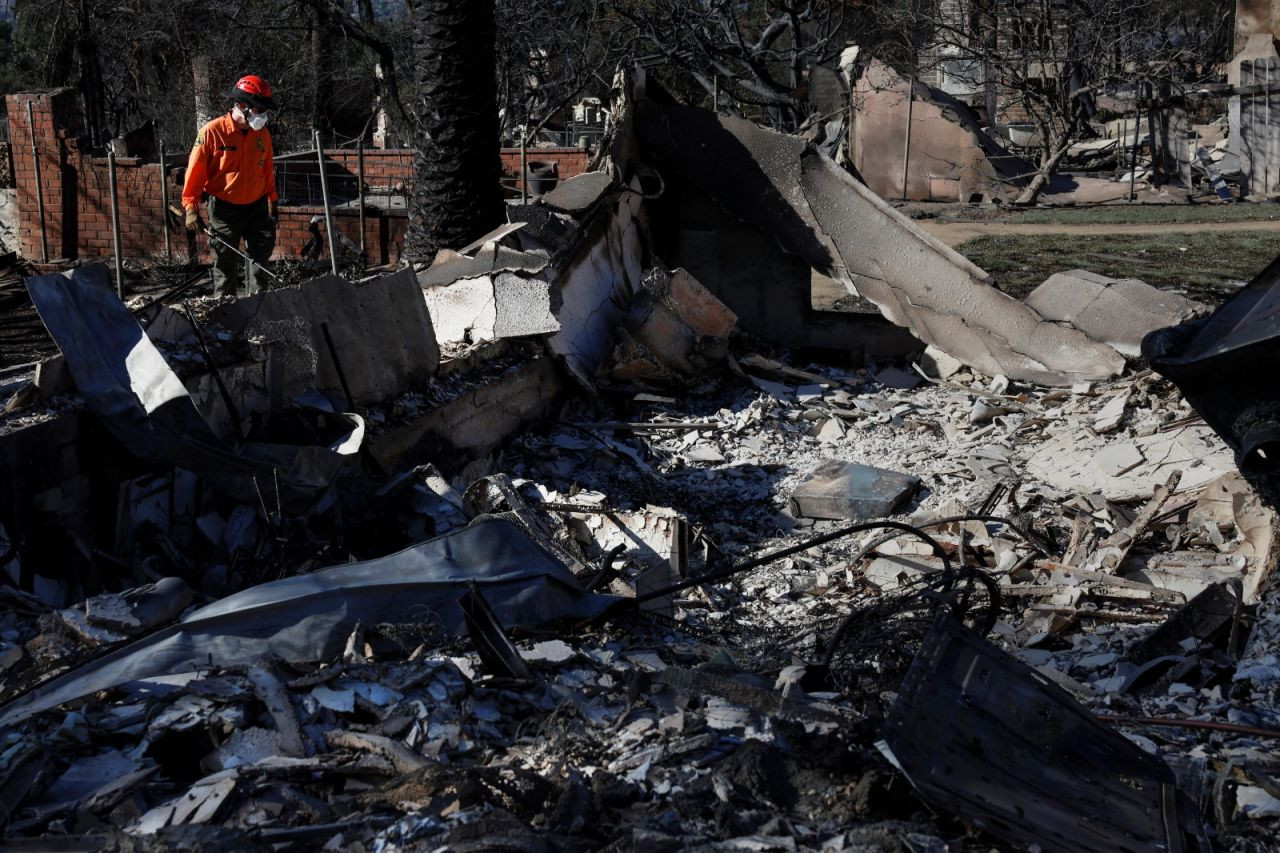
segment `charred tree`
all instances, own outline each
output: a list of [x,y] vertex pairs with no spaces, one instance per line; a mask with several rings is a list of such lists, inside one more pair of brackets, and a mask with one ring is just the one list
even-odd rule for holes
[[494,0],[414,0],[412,6],[414,79],[416,84],[411,110],[415,118],[416,155],[414,188],[410,211],[410,232],[406,241],[406,253],[412,260],[429,261],[441,248],[460,248],[500,224],[505,217],[500,185],[499,131],[495,71],[495,29]]

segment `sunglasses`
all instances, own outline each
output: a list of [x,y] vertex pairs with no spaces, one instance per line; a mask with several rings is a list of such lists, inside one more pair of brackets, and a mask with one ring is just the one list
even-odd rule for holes
[[238,101],[234,104],[243,112],[250,112],[256,115],[270,114],[270,110],[265,108],[260,108],[247,103],[247,102]]

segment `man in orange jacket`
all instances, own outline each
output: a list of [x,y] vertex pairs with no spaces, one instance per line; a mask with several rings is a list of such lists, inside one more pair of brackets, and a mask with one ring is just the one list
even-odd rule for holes
[[[187,230],[197,232],[200,224],[198,206],[204,196],[208,196],[209,231],[221,240],[209,240],[215,259],[213,273],[215,295],[234,295],[239,287],[241,257],[227,245],[238,248],[243,237],[246,253],[258,266],[267,264],[275,245],[278,196],[275,186],[271,135],[265,128],[274,103],[271,89],[266,80],[253,74],[241,78],[227,96],[233,103],[228,113],[207,123],[198,134],[188,162],[182,196]],[[259,289],[250,265],[249,292]]]

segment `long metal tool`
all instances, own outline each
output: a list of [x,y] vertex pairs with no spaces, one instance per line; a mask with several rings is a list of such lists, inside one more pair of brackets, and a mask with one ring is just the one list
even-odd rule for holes
[[34,168],[34,175],[39,219],[42,263],[47,263],[49,259],[46,224],[46,218],[42,180],[42,174],[33,116],[33,102],[27,101],[27,114]]
[[162,226],[166,259],[171,261],[172,257],[171,240],[168,216],[169,206],[168,181],[164,140],[159,140],[159,149],[160,180],[162,201]]
[[[229,243],[220,237],[207,226],[201,225],[200,230],[208,239],[216,241],[237,255],[248,264],[272,277],[279,283],[283,284],[283,280],[264,266],[256,262],[248,255],[237,247]],[[179,217],[183,215],[182,211],[171,206],[169,210]]]
[[114,148],[108,148],[108,166],[109,188],[111,199],[111,217],[117,296],[124,299],[124,278],[119,213],[119,207],[116,170],[116,162]]
[[330,202],[324,158],[324,154],[321,145],[320,131],[316,128],[313,132],[320,173],[320,180],[325,216],[325,224],[331,263],[331,271],[334,276],[338,276],[338,265],[334,232],[334,224]]
[[220,237],[207,226],[203,226],[201,230],[209,239],[216,241],[233,252],[240,257],[255,270],[263,272],[270,276],[279,283],[283,283],[283,280],[277,275],[255,261],[247,254]]

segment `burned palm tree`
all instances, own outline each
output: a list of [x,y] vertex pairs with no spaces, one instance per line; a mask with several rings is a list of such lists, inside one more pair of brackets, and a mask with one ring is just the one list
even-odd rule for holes
[[412,0],[415,91],[412,96],[417,154],[406,251],[411,259],[428,261],[442,248],[460,248],[504,221],[500,184],[499,138],[494,53],[494,0]]

